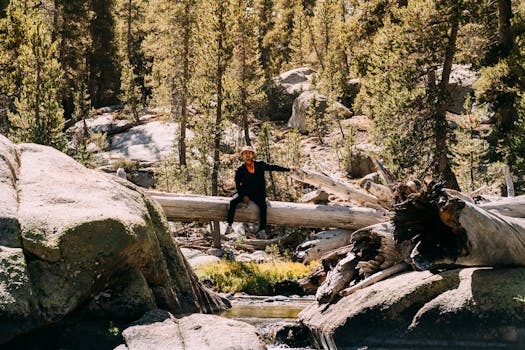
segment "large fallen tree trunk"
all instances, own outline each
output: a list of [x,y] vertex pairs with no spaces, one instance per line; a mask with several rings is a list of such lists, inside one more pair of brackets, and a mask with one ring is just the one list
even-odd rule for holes
[[330,302],[339,295],[346,295],[405,269],[404,261],[416,269],[425,269],[436,270],[461,266],[525,266],[525,196],[514,197],[477,205],[468,197],[455,191],[444,189],[441,184],[431,183],[429,185],[415,186],[404,184],[398,187],[396,197],[403,201],[396,205],[394,218],[392,222],[378,224],[352,232],[349,245],[328,253],[322,257],[322,264],[326,278],[317,291],[316,297],[319,302]]
[[[525,198],[519,197],[482,205],[477,205],[452,194],[443,188],[441,184],[430,183],[426,190],[414,195],[396,207],[394,236],[406,261],[412,263],[417,269],[436,269],[452,265],[471,266],[494,266],[525,265],[525,219],[521,217],[524,212],[522,208]],[[513,216],[500,215],[507,212]]]
[[479,204],[480,208],[502,215],[510,217],[521,218],[525,218],[525,194],[520,196],[504,198],[493,202]]
[[[332,206],[269,201],[268,206],[267,224],[316,228],[332,227],[336,228],[357,229],[388,220],[388,213],[379,209],[348,206]],[[154,191],[146,191],[150,197],[158,202],[163,208],[168,219],[175,221],[196,221],[205,222],[214,220],[225,221],[229,204],[231,198],[206,196],[173,194]],[[255,223],[259,221],[259,208],[251,201],[249,206],[244,208],[238,207],[235,216],[235,221]]]

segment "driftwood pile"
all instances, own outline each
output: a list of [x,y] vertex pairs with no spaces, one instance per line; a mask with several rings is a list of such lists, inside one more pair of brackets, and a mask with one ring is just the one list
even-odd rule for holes
[[[525,266],[525,196],[507,198],[485,203],[480,197],[475,199],[456,191],[445,189],[442,184],[433,182],[427,184],[417,181],[395,183],[388,175],[382,174],[384,184],[380,184],[371,179],[363,179],[358,186],[330,179],[323,175],[310,172],[292,176],[299,180],[317,186],[330,193],[363,206],[381,208],[391,213],[390,220],[357,230],[333,230],[319,233],[317,238],[302,244],[296,252],[295,259],[302,261],[321,259],[322,264],[301,282],[305,290],[317,290],[316,297],[320,303],[330,302],[334,299],[351,293],[392,275],[411,268],[418,270],[437,270],[460,266]],[[329,237],[331,233],[334,237],[324,240],[318,237]]]

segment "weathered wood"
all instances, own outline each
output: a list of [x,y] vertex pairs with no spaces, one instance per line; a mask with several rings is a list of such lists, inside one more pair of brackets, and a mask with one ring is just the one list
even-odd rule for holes
[[381,201],[376,197],[365,192],[357,186],[350,183],[344,182],[322,174],[317,172],[299,169],[294,171],[290,172],[290,177],[302,182],[321,188],[327,192],[336,195],[342,199],[351,201],[361,205],[368,205],[370,204],[381,205]]
[[504,174],[505,181],[507,190],[507,196],[510,197],[514,197],[515,195],[514,186],[511,173],[510,172],[509,166],[505,164],[502,169]]
[[322,266],[317,266],[309,272],[309,274],[298,281],[301,288],[307,293],[311,293],[316,291],[319,287],[326,279],[326,272]]
[[369,193],[377,198],[383,206],[390,207],[393,203],[394,197],[392,192],[390,188],[384,185],[376,183],[369,179],[365,179],[360,182],[360,187],[364,189]]
[[520,196],[503,198],[499,200],[487,203],[479,204],[479,207],[485,210],[488,210],[495,213],[506,216],[518,218],[525,218],[525,194]]
[[[316,228],[322,228],[331,227],[338,228],[357,229],[388,220],[388,213],[382,210],[352,206],[333,206],[269,201],[267,224]],[[163,208],[168,219],[175,221],[197,221],[206,222],[214,220],[225,221],[229,204],[231,197],[216,197],[193,195],[173,194],[154,191],[146,191],[150,197],[158,202]],[[250,202],[250,206],[243,208],[237,208],[234,221],[258,223],[259,219],[259,209],[255,204]]]
[[388,186],[392,185],[394,184],[396,180],[392,173],[390,171],[383,163],[383,162],[378,159],[375,159],[374,162],[375,165],[378,173]]
[[402,262],[397,264],[396,264],[378,272],[368,277],[356,284],[348,288],[342,290],[339,294],[342,296],[346,296],[351,294],[358,290],[365,288],[369,286],[387,278],[400,272],[408,270],[411,266],[403,262]]
[[344,229],[336,229],[332,230],[329,230],[318,232],[309,240],[300,244],[296,249],[293,258],[296,261],[307,263],[321,258],[325,254],[330,251],[349,244],[351,237],[353,231]]
[[[477,205],[465,200],[461,197],[455,196],[443,189],[441,184],[431,183],[426,190],[414,196],[396,208],[394,236],[398,245],[406,247],[402,252],[406,261],[411,261],[413,265],[419,269],[436,269],[449,266],[507,266],[511,265],[525,266],[525,219],[519,217],[525,212],[522,208],[524,197],[509,198],[498,203],[488,203],[484,205]],[[499,214],[505,212],[506,207],[510,208],[507,212],[518,217],[513,217]]]
[[316,293],[316,299],[321,303],[332,301],[342,290],[367,278],[382,270],[386,269],[402,261],[403,258],[395,246],[393,235],[394,226],[389,222],[374,225],[358,230],[352,233],[349,245],[340,248],[332,251],[323,256],[322,261],[323,266],[327,272],[327,277]]
[[356,266],[358,259],[354,253],[348,253],[347,256],[340,260],[336,267],[328,272],[325,280],[321,286],[318,289],[316,293],[316,300],[320,303],[330,303],[336,295],[347,286],[350,281],[354,279],[354,277],[357,273]]

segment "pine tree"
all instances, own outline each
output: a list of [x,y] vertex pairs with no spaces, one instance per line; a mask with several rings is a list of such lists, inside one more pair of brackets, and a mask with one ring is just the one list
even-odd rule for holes
[[306,21],[310,19],[305,14],[302,2],[296,2],[294,9],[294,20],[290,43],[291,56],[288,68],[302,67],[311,64],[310,49],[306,32],[308,25]]
[[482,78],[477,82],[476,95],[482,103],[486,103],[494,113],[494,129],[489,139],[492,147],[491,157],[492,161],[502,161],[510,166],[512,173],[521,173],[522,171],[518,163],[522,150],[516,149],[515,135],[521,133],[520,104],[520,97],[519,92],[525,90],[525,51],[523,47],[523,41],[525,37],[524,23],[525,9],[523,4],[516,4],[509,0],[499,0],[494,2],[490,13],[497,18],[497,25],[494,31],[493,45],[486,51],[485,66],[482,70]]
[[218,195],[218,178],[220,162],[220,145],[222,140],[224,125],[224,113],[225,101],[230,92],[225,92],[226,73],[231,59],[233,47],[232,36],[232,7],[230,1],[206,0],[201,2],[199,29],[199,35],[203,35],[207,39],[202,39],[198,60],[200,83],[200,102],[203,110],[215,117],[213,134],[209,135],[214,139],[213,154],[213,167],[211,176],[212,184],[212,195]]
[[57,58],[57,43],[52,41],[52,28],[46,25],[45,20],[46,10],[39,4],[31,4],[27,7],[16,1],[11,1],[9,6],[25,10],[18,13],[24,16],[19,19],[23,29],[23,41],[19,48],[19,54],[16,60],[16,64],[20,69],[22,75],[21,94],[14,100],[15,111],[8,114],[12,127],[11,135],[16,142],[29,142],[52,146],[60,150],[64,149],[65,141],[62,129],[64,124],[63,111],[59,99],[59,92],[61,81],[61,74],[60,65]]
[[449,131],[446,116],[448,81],[455,53],[457,33],[461,24],[470,19],[464,16],[464,10],[477,7],[476,1],[448,2],[418,1],[392,12],[392,18],[383,22],[384,27],[375,34],[375,46],[371,48],[366,64],[368,73],[358,101],[374,119],[376,139],[382,143],[388,158],[393,160],[396,169],[414,172],[418,169],[424,173],[436,175],[446,181],[449,187],[457,187],[449,158]]
[[105,106],[115,104],[119,102],[118,98],[120,85],[121,75],[120,65],[118,61],[118,49],[115,35],[114,4],[114,0],[90,0],[89,4],[92,15],[89,26],[91,41],[91,46],[88,53],[89,81],[89,92],[92,100],[95,107]]
[[5,9],[5,17],[0,19],[0,70],[2,73],[2,79],[0,79],[0,94],[4,94],[10,98],[18,97],[20,94],[20,88],[22,76],[21,68],[16,64],[20,51],[20,47],[25,39],[25,11],[27,7],[24,3],[12,1]]
[[92,36],[90,30],[90,24],[94,13],[90,9],[90,2],[83,0],[55,0],[54,14],[56,26],[53,34],[58,42],[58,54],[63,73],[63,82],[60,93],[66,119],[75,114],[75,93],[89,84],[89,64],[88,59],[89,53],[93,46]]
[[[203,0],[199,12],[199,24],[200,48],[198,57],[199,81],[198,86],[200,90],[200,106],[205,113],[214,116],[213,129],[209,136],[213,141],[213,164],[211,174],[211,196],[218,196],[221,146],[224,130],[224,109],[227,104],[227,98],[231,95],[231,91],[224,91],[228,85],[226,73],[231,59],[233,48],[232,32],[233,22],[231,1],[211,0]],[[214,247],[220,247],[220,233],[218,229],[218,223],[214,223]]]
[[198,39],[197,32],[197,20],[198,12],[196,0],[185,0],[176,2],[165,0],[156,0],[151,3],[152,12],[148,15],[149,21],[153,26],[144,43],[144,47],[155,54],[153,58],[153,66],[149,83],[153,90],[154,103],[158,105],[170,105],[173,119],[180,122],[180,132],[178,140],[179,165],[187,166],[186,155],[186,131],[188,115],[188,108],[196,93],[193,88],[195,78],[195,71],[196,63],[195,59]]
[[465,112],[457,128],[454,132],[455,143],[451,147],[454,157],[454,169],[458,176],[458,181],[461,188],[465,191],[473,191],[482,185],[486,181],[487,165],[486,157],[489,146],[480,128],[481,120],[479,114],[472,111],[472,99],[468,95],[465,105]]
[[330,101],[339,101],[344,98],[346,87],[346,82],[349,77],[349,73],[348,60],[346,52],[346,44],[344,41],[344,28],[346,24],[347,10],[344,1],[336,0],[325,0],[324,3],[318,3],[320,7],[319,12],[318,26],[322,28],[320,37],[324,37],[322,48],[325,66],[320,75],[320,90],[327,96]]
[[291,44],[294,21],[294,16],[296,4],[299,0],[276,0],[273,5],[272,18],[272,26],[266,33],[263,39],[263,51],[268,53],[264,57],[268,59],[266,76],[271,77],[278,75],[283,67],[289,62],[292,51],[290,45]]
[[272,77],[272,73],[270,68],[271,64],[270,59],[271,54],[269,46],[265,43],[264,39],[272,29],[275,24],[273,15],[274,11],[274,0],[255,0],[254,8],[258,18],[258,24],[257,28],[258,36],[258,40],[257,38],[260,54],[260,58],[261,66],[263,70],[265,79],[265,84],[269,85]]
[[255,111],[260,110],[265,96],[262,89],[264,83],[262,70],[260,66],[260,57],[256,29],[257,17],[253,10],[253,0],[235,0],[233,5],[233,18],[237,19],[233,28],[233,36],[234,46],[231,67],[230,65],[228,76],[233,77],[230,81],[231,86],[232,96],[228,103],[228,108],[232,113],[233,119],[237,122],[241,124],[244,134],[245,144],[250,145],[252,144],[249,132],[250,121],[253,117]]
[[144,77],[139,76],[140,72],[145,72],[141,67],[144,62],[141,46],[144,36],[144,32],[141,28],[144,17],[142,0],[121,0],[117,3],[116,30],[119,43],[122,70],[121,85],[121,100],[129,107],[134,121],[139,123],[138,109],[142,100],[140,84]]

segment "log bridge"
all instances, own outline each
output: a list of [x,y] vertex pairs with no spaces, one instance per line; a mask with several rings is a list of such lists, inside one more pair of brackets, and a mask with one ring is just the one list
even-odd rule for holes
[[[273,201],[268,201],[267,224],[313,228],[341,228],[355,230],[378,223],[390,220],[388,212],[379,208],[371,208],[356,206],[334,206]],[[226,221],[228,207],[231,197],[219,197],[185,194],[178,194],[155,191],[146,191],[150,198],[158,202],[162,207],[168,219],[172,221],[195,221],[199,222],[218,221]],[[248,207],[238,207],[235,214],[235,221],[242,222],[257,223],[259,219],[259,208],[251,201]]]

